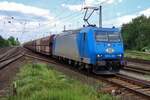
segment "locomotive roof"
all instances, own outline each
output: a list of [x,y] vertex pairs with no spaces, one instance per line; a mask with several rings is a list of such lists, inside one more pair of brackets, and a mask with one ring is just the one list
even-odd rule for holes
[[114,31],[118,32],[120,30],[117,28],[99,28],[95,30],[98,31],[102,31],[113,32],[111,31],[115,32]]
[[66,30],[59,34],[57,35],[60,36],[72,34],[74,34],[78,33],[83,30],[84,31],[91,29],[91,30],[103,32],[103,31],[106,32],[106,31],[109,32],[118,32],[119,30],[119,29],[114,27],[110,28],[102,28],[89,26],[87,27],[86,27],[74,30]]
[[119,31],[119,29],[114,27],[110,28],[105,28],[101,27],[103,28],[95,27],[86,27],[82,30],[89,30],[89,29],[97,31],[109,31],[107,32],[112,31]]
[[61,36],[64,35],[75,34],[81,31],[81,27],[80,29],[72,30],[66,30],[59,34],[57,35]]

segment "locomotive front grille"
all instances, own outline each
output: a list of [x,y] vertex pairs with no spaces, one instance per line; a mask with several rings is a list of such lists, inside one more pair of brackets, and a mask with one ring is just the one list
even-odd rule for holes
[[106,65],[106,61],[97,61],[97,65],[104,66]]

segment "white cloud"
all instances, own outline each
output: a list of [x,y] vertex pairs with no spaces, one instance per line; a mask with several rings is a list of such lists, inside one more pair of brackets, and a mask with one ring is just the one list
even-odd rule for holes
[[117,12],[116,15],[119,16],[122,14],[119,12]]
[[85,6],[91,6],[98,5],[102,3],[103,4],[111,4],[115,2],[115,0],[85,0]]
[[141,16],[142,14],[148,17],[150,16],[150,8],[148,8],[138,13],[140,14]]
[[[107,4],[111,4],[114,3],[115,0],[107,0],[106,2]],[[104,2],[105,2],[105,1],[104,0]]]
[[49,19],[53,19],[53,17],[51,15],[49,10],[36,7],[26,5],[13,2],[9,2],[5,1],[4,2],[0,2],[0,10],[9,11],[15,11],[20,12],[26,14],[32,14],[37,16],[41,16],[45,17]]
[[108,20],[103,22],[104,26],[115,26],[119,27],[123,24],[130,22],[133,18],[137,17],[137,15],[124,15],[126,16],[122,16],[115,19]]
[[82,5],[70,5],[62,4],[61,6],[66,8],[72,11],[81,11],[82,7]]
[[121,25],[129,22],[133,20],[132,19],[136,18],[137,16],[144,15],[148,17],[150,17],[150,8],[146,9],[137,13],[123,16],[113,19],[102,22],[104,23],[104,26],[115,26],[120,27]]
[[[27,5],[21,4],[22,3],[9,2],[3,1],[5,2],[0,2],[0,31],[1,29],[0,34],[7,38],[8,36],[12,36],[19,37],[19,39],[23,42],[27,41],[32,38],[35,39],[35,34],[41,36],[40,33],[43,33],[51,31],[60,30],[60,29],[63,25],[61,21],[57,20],[53,15],[48,9],[44,9]],[[29,38],[25,38],[25,39],[22,37],[26,37],[30,34],[31,34]],[[13,18],[15,19],[11,19],[11,16],[15,17]],[[1,12],[6,12],[7,14],[2,13]],[[41,18],[45,19],[44,22]],[[11,23],[8,23],[8,21],[11,21]],[[55,27],[55,25],[56,23],[57,27]],[[24,21],[27,20],[27,22]]]
[[120,3],[124,0],[118,0],[119,4]]
[[82,11],[80,10],[87,6],[99,6],[100,4],[105,5],[114,4],[112,3],[117,4],[123,1],[121,0],[85,0],[85,2],[83,2],[83,4],[72,5],[68,4],[63,4],[60,6],[67,8],[72,11]]

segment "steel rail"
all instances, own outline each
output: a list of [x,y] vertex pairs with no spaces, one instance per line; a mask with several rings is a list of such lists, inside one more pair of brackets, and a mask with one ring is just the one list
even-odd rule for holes
[[128,70],[126,71],[134,72],[142,74],[150,75],[150,71],[137,68],[129,67],[124,67],[123,70]]
[[1,63],[0,64],[0,70],[1,70],[11,63],[17,60],[23,56],[25,54],[20,54],[14,57],[15,58],[8,59],[4,61]]

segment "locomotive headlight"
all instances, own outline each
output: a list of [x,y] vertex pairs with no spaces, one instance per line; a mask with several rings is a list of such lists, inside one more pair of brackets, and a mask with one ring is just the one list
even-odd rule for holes
[[121,53],[120,55],[119,53],[118,57],[122,57]]
[[110,48],[111,44],[110,43],[107,44]]
[[114,49],[112,48],[107,48],[106,51],[108,53],[113,53],[114,51]]
[[97,57],[98,58],[102,57],[102,55],[98,54]]

